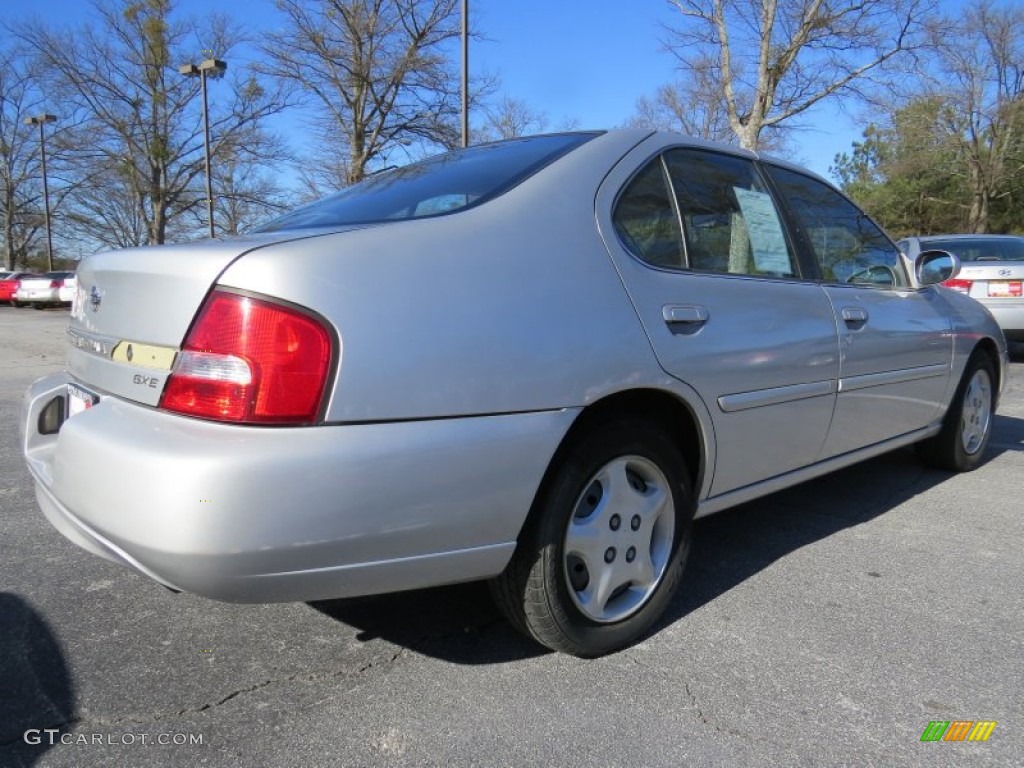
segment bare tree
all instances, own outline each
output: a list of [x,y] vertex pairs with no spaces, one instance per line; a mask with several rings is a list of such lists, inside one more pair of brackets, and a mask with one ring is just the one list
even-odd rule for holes
[[660,86],[652,97],[644,96],[637,99],[635,115],[627,122],[630,126],[672,131],[708,140],[725,142],[732,141],[734,137],[720,93],[713,88],[707,88],[700,84],[680,82]]
[[534,110],[524,101],[506,95],[497,100],[496,103],[483,109],[484,121],[481,127],[476,131],[479,142],[511,138],[542,132],[547,128],[549,121],[546,113]]
[[141,246],[151,242],[151,222],[146,216],[146,207],[142,198],[144,192],[137,182],[137,175],[129,163],[97,155],[91,159],[87,173],[79,175],[77,187],[65,213],[66,226],[64,236],[84,251],[95,250],[98,245],[105,248],[121,248]]
[[317,166],[335,178],[343,173],[345,183],[355,183],[365,176],[370,166],[413,142],[452,147],[458,142],[456,119],[459,113],[459,80],[445,46],[459,35],[458,0],[277,0],[276,5],[286,18],[282,31],[267,35],[262,49],[267,61],[264,71],[292,84],[306,94],[319,108],[318,127],[321,151],[317,155]]
[[[163,243],[174,220],[202,200],[194,190],[203,168],[202,133],[199,111],[197,78],[185,78],[177,71],[180,64],[212,57],[227,58],[241,36],[220,16],[202,21],[175,19],[171,0],[96,0],[94,14],[99,23],[72,30],[53,28],[36,21],[19,28],[18,35],[31,47],[53,85],[52,94],[86,121],[75,140],[73,158],[83,178],[117,180],[113,188],[124,194],[121,206],[134,205],[135,213],[123,220],[129,227],[113,236],[96,234],[99,241],[128,242],[135,239],[137,222],[145,222],[145,243]],[[252,141],[251,127],[266,116],[282,109],[285,103],[278,92],[269,91],[253,77],[234,77],[211,106],[211,131],[217,141],[216,152],[226,151],[241,134]],[[90,218],[84,213],[76,219],[84,226]],[[82,206],[87,213],[91,205],[85,199]],[[107,221],[103,226],[117,226],[117,221]]]
[[970,198],[967,225],[969,232],[984,232],[989,230],[993,203],[1019,189],[1024,170],[1024,9],[1019,6],[998,7],[989,0],[978,0],[934,30],[934,61],[930,69],[929,93],[944,104],[942,131],[957,149]]
[[717,95],[704,108],[712,111],[710,128],[720,129],[720,109],[741,146],[752,149],[760,147],[762,132],[794,118],[830,96],[841,93],[861,95],[868,88],[884,79],[886,65],[920,45],[925,20],[936,10],[937,0],[696,0],[668,0],[683,17],[667,44],[679,61],[685,79],[698,85],[692,93],[707,93],[710,87]]
[[220,231],[228,235],[239,234],[274,216],[285,212],[294,202],[292,197],[281,189],[272,175],[261,164],[245,156],[249,150],[239,147],[228,153],[223,153],[214,169],[218,193],[216,197],[217,221]]
[[13,270],[19,265],[24,265],[30,248],[43,224],[41,178],[38,132],[34,127],[23,125],[27,116],[43,111],[39,97],[29,77],[24,59],[15,51],[5,51],[0,56],[0,213],[3,223],[4,262],[7,269]]

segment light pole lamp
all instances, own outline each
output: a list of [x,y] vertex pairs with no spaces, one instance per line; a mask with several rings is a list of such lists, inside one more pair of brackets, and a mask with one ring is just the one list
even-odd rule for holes
[[220,78],[226,70],[227,63],[218,59],[206,59],[197,66],[190,63],[179,67],[179,72],[183,75],[191,77],[197,76],[200,78],[202,98],[202,109],[204,128],[205,167],[207,203],[208,220],[210,237],[215,238],[214,213],[211,167],[211,145],[208,112],[207,77]]
[[41,159],[41,164],[44,199],[45,223],[47,242],[47,272],[53,271],[52,248],[52,236],[49,200],[45,145],[45,136],[43,128],[46,123],[56,122],[57,116],[47,113],[25,118],[24,125],[38,125],[40,137]]

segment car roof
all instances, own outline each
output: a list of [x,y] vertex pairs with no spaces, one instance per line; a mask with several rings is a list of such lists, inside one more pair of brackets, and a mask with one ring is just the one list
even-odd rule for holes
[[1015,235],[1001,234],[989,234],[960,234],[938,235],[924,235],[914,236],[919,240],[923,241],[946,240],[1022,240],[1024,237]]

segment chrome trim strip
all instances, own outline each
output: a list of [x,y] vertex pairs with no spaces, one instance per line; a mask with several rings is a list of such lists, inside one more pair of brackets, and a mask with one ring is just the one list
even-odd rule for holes
[[895,384],[948,375],[950,368],[949,364],[937,364],[908,369],[904,369],[879,373],[867,374],[839,379],[839,392],[841,393],[890,384]]
[[722,412],[731,413],[764,406],[773,405],[832,394],[836,393],[836,381],[828,380],[752,391],[720,396],[717,401]]
[[100,357],[111,358],[114,348],[122,340],[115,337],[101,335],[68,328],[67,333],[70,339],[70,344],[75,348]]

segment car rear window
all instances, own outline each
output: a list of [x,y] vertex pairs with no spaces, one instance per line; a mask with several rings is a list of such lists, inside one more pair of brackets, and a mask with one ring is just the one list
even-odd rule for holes
[[452,213],[491,199],[510,189],[558,158],[595,137],[599,133],[573,133],[548,135],[502,141],[451,152],[399,168],[379,173],[353,186],[273,220],[255,231],[263,232],[404,220]]
[[923,248],[949,251],[957,255],[962,262],[1007,261],[1024,261],[1024,239],[1004,238],[997,239],[980,239],[932,240],[922,241]]

